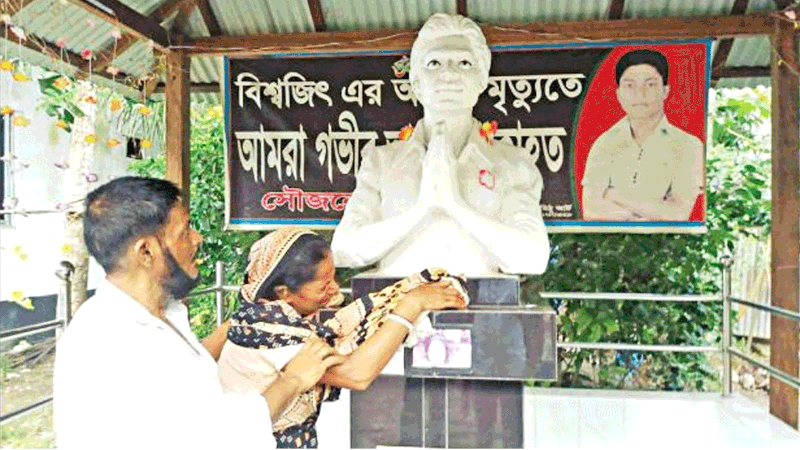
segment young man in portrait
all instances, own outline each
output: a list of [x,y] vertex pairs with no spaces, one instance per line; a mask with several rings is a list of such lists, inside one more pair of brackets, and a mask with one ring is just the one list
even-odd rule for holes
[[585,220],[618,221],[688,221],[697,197],[704,189],[703,146],[700,140],[670,123],[665,116],[664,105],[670,91],[668,61],[664,55],[654,50],[642,49],[629,52],[622,56],[616,65],[615,76],[618,87],[615,95],[626,115],[598,138],[590,149],[582,182],[583,190],[583,216]]

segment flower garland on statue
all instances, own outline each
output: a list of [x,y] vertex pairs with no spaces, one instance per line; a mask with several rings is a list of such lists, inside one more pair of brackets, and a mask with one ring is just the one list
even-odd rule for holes
[[[498,121],[488,121],[481,124],[479,131],[480,136],[487,140],[487,142],[491,144],[494,136],[498,130]],[[410,138],[414,130],[414,125],[408,124],[402,128],[399,132],[398,137],[402,142]]]

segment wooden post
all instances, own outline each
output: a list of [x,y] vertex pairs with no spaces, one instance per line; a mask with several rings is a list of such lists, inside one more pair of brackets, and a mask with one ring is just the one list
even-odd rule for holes
[[166,178],[176,184],[184,193],[186,203],[189,204],[190,170],[190,130],[189,59],[185,51],[172,49],[167,56],[167,79],[165,91],[166,95],[166,141],[165,145],[166,159]]
[[[800,164],[798,148],[800,141],[800,122],[798,115],[798,49],[793,22],[777,19],[772,41],[773,46],[771,87],[772,97],[772,228],[771,251],[771,305],[798,312],[798,289],[800,282],[798,263],[800,252],[800,204],[799,200],[800,176]],[[776,315],[771,316],[771,336],[770,365],[794,376],[798,376],[798,323]],[[798,428],[798,391],[773,377],[770,383],[770,412],[794,428]]]

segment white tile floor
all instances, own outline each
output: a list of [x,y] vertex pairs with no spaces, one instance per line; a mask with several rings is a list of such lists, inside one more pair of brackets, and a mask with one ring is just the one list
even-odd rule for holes
[[[669,448],[673,450],[732,448],[785,449],[800,450],[800,433],[758,407],[749,400],[737,395],[725,398],[718,394],[702,393],[642,392],[564,389],[525,389],[524,417],[525,448]],[[350,438],[349,409],[349,392],[343,389],[342,400],[324,404],[318,426],[320,448],[349,448]]]

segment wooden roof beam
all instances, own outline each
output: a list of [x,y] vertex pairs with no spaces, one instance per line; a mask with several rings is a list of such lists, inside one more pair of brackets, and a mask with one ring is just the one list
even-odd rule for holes
[[157,9],[150,14],[149,17],[153,18],[160,23],[168,17],[177,10],[185,5],[195,3],[197,0],[166,0],[159,5]]
[[315,32],[323,32],[327,30],[326,24],[324,18],[323,12],[320,0],[307,0],[307,2],[314,26]]
[[[107,67],[111,65],[116,57],[122,54],[133,46],[137,42],[141,39],[141,36],[134,34],[125,34],[122,38],[115,43],[113,42],[108,46],[96,53],[93,69],[99,71],[105,71]],[[177,10],[183,7],[191,7],[196,0],[168,0],[163,3],[152,13],[147,17],[160,24]],[[88,70],[88,64],[84,64],[83,70]]]
[[607,16],[608,20],[618,20],[622,19],[625,4],[625,0],[612,0],[609,5]]
[[0,1],[0,14],[7,14],[12,17],[19,12],[23,9],[35,0],[21,0],[16,2]]
[[456,5],[456,13],[465,17],[468,17],[468,11],[467,0],[457,0]]
[[[167,49],[172,45],[178,44],[183,41],[182,35],[173,35],[163,28],[160,23],[152,18],[143,15],[117,0],[69,0],[74,4],[112,24],[118,24],[128,32],[142,38],[152,40],[156,46],[163,50]],[[106,8],[97,7],[96,3],[101,5]]]
[[[718,71],[725,66],[734,42],[733,38],[727,38],[719,41],[712,63],[712,75],[711,75],[713,86],[719,78]],[[748,6],[749,0],[735,0],[731,10],[731,15],[744,15]]]
[[763,77],[770,77],[771,73],[771,69],[770,66],[740,66],[738,67],[725,67],[719,68],[718,73],[719,78],[740,78]]
[[[219,22],[210,5],[209,0],[197,0],[196,5],[211,36],[218,36],[223,34]],[[324,20],[323,25],[324,27]]]
[[[728,37],[772,34],[776,18],[770,14],[752,14],[737,16],[719,16],[700,18],[686,18],[682,17],[587,21],[582,22],[522,23],[499,26],[485,25],[481,27],[490,45],[516,45],[525,44],[601,42],[625,40],[691,38]],[[327,51],[380,50],[401,50],[410,48],[416,36],[416,31],[398,30],[380,30],[376,31],[354,31],[340,32],[263,34],[247,36],[223,36],[192,39],[182,46],[190,56],[204,55],[277,53],[286,51],[301,52],[307,47],[309,53],[318,51],[317,47],[325,44]]]

